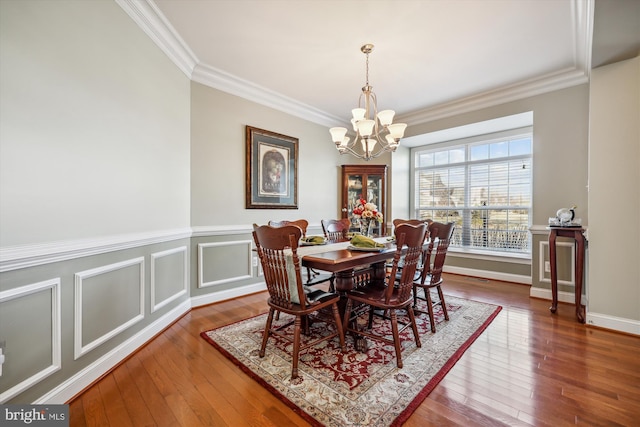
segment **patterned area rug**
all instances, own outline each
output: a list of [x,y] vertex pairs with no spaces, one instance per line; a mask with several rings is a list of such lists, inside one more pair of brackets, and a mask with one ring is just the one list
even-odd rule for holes
[[[264,358],[259,358],[258,353],[266,320],[265,314],[202,333],[204,338],[258,382],[287,404],[314,426],[401,426],[501,310],[499,306],[446,296],[450,320],[445,322],[441,309],[436,307],[436,333],[431,333],[428,316],[422,313],[416,317],[423,347],[416,347],[410,327],[402,333],[402,349],[403,369],[397,369],[393,346],[368,338],[366,352],[356,351],[352,336],[346,336],[347,352],[342,353],[337,339],[320,343],[300,354],[298,379],[291,381],[291,357],[292,343],[270,336]],[[312,323],[311,338],[317,338],[317,334],[328,333],[331,327],[320,320]],[[373,327],[377,333],[391,333],[389,323],[375,316]],[[291,322],[292,318],[281,314],[278,326]],[[360,319],[362,327],[367,321],[366,315]]]

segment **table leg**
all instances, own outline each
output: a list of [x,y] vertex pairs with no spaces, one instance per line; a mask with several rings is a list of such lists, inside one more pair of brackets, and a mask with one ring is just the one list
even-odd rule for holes
[[371,265],[372,269],[372,281],[378,285],[384,286],[386,281],[386,262],[376,263]]
[[552,304],[550,308],[551,313],[556,313],[557,309],[558,301],[557,268],[556,253],[556,234],[555,230],[551,230],[549,237],[549,257],[551,274],[551,278]]
[[576,247],[576,268],[575,297],[576,317],[581,323],[585,323],[585,318],[582,304],[581,303],[582,290],[583,286],[584,263],[585,239],[581,232],[575,232]]

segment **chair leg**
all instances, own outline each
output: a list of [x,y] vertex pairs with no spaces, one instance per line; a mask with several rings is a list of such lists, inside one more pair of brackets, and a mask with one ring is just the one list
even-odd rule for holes
[[416,321],[415,314],[411,305],[408,305],[406,309],[408,313],[411,322],[416,344],[417,347],[421,347],[421,343],[417,327]]
[[438,286],[437,289],[440,300],[441,305],[445,319],[445,320],[449,320],[449,317],[447,308],[441,287],[442,286]]
[[344,353],[346,350],[344,331],[338,308],[337,303],[336,303],[332,305],[332,309],[339,337],[341,348]]
[[397,367],[402,368],[403,366],[402,359],[400,342],[398,326],[397,315],[395,309],[390,309],[390,316],[392,327],[392,331],[397,362]]
[[372,328],[374,313],[374,308],[372,307],[370,307],[368,314],[368,322],[367,327],[370,331]]
[[294,339],[292,359],[292,374],[291,379],[294,379],[298,377],[298,361],[300,345],[301,327],[301,316],[296,316],[294,324]]
[[436,332],[434,314],[433,305],[433,301],[432,301],[430,289],[426,288],[424,288],[429,318],[430,322],[431,332],[434,333]]
[[273,319],[275,310],[272,308],[270,308],[265,327],[263,334],[263,337],[261,347],[259,353],[259,357],[264,357],[267,343],[270,332]]

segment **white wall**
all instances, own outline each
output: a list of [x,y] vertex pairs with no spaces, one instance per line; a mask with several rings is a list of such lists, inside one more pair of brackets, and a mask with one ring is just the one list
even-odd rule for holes
[[392,154],[392,166],[391,188],[389,200],[391,204],[390,215],[391,220],[398,218],[412,218],[413,216],[410,210],[410,183],[413,178],[410,174],[411,157],[409,148],[401,146]]
[[0,247],[12,246],[189,227],[189,159],[190,81],[113,1],[0,1],[0,195]]
[[590,110],[589,169],[589,276],[587,294],[589,302],[587,321],[598,326],[610,327],[611,323],[621,319],[636,320],[628,323],[626,331],[640,334],[640,116],[640,56],[636,58],[594,69],[591,78]]

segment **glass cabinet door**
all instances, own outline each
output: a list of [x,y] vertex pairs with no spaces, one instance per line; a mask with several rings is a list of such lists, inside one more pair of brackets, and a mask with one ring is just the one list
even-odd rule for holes
[[367,188],[363,186],[363,176],[360,174],[346,174],[347,184],[347,218],[351,221],[350,231],[359,231],[359,224],[357,219],[353,217],[353,210],[357,204],[358,200],[363,197],[363,191]]
[[342,218],[347,218],[351,221],[350,232],[356,232],[360,231],[360,224],[359,219],[353,216],[353,211],[357,204],[359,199],[365,199],[366,202],[374,203],[377,207],[378,211],[384,215],[383,223],[374,222],[372,232],[377,235],[384,235],[386,230],[385,223],[387,221],[385,201],[386,194],[385,189],[386,171],[387,165],[342,165],[343,190],[341,212],[342,210]]
[[[382,175],[367,175],[367,196],[366,200],[371,203],[373,203],[377,206],[379,211],[384,213],[382,205],[383,203],[382,188],[383,190]],[[382,223],[376,222],[372,225],[374,234],[378,235],[382,235],[381,230]]]

